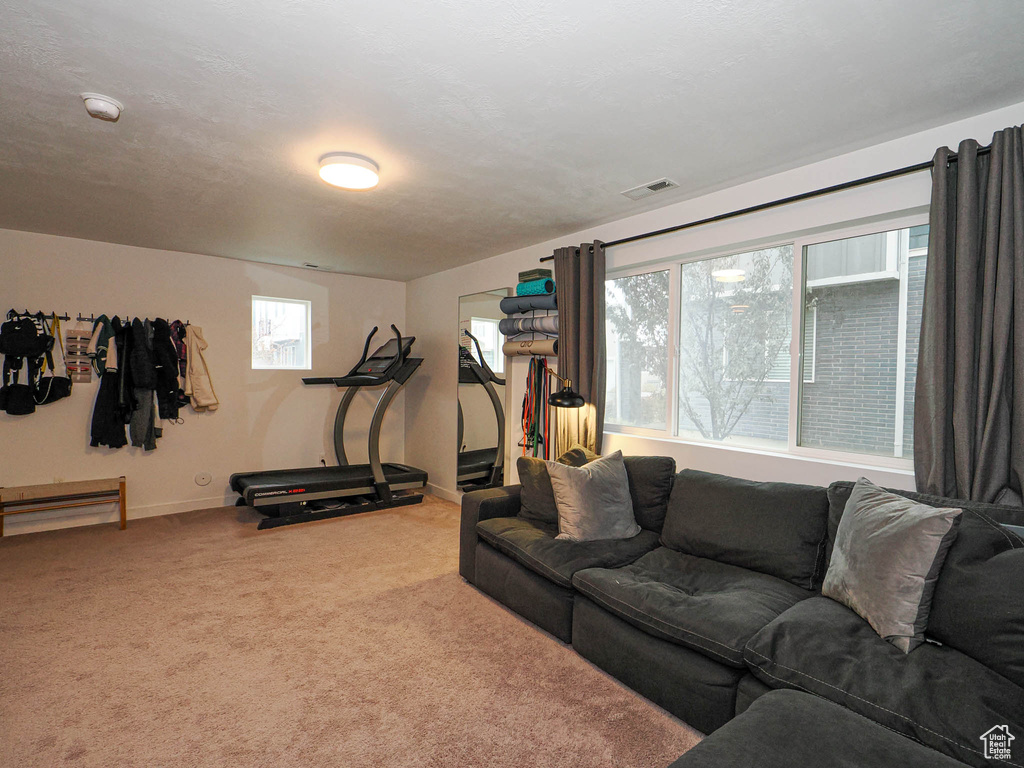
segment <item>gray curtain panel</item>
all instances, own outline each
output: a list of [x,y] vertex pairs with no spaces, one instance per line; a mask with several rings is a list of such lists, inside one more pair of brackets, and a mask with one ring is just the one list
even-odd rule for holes
[[948,147],[938,149],[934,158],[929,245],[914,412],[915,470],[918,490],[940,496],[1020,505],[1024,463],[1024,163],[1021,126],[995,133],[989,154],[980,153],[975,140],[962,141],[954,160]]
[[597,454],[601,453],[603,422],[605,406],[605,254],[603,243],[595,241],[576,247],[559,248],[554,251],[555,280],[558,299],[559,323],[558,374],[572,380],[574,389],[585,399],[586,405],[579,409],[558,409],[555,414],[556,426],[554,455],[560,455],[578,442]]

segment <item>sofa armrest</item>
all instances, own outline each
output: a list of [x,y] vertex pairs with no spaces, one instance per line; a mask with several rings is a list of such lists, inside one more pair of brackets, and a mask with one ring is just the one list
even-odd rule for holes
[[475,557],[477,538],[476,526],[479,521],[499,517],[514,517],[520,512],[520,499],[521,485],[515,485],[469,492],[463,496],[461,511],[459,573],[470,583],[475,583]]

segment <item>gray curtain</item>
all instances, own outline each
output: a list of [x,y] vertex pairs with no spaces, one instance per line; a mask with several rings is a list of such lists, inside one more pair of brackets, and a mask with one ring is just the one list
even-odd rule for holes
[[918,490],[943,496],[1020,505],[1024,462],[1024,164],[1021,126],[995,133],[989,154],[980,154],[977,141],[962,141],[954,160],[948,148],[937,149],[934,159],[929,245],[914,414],[915,470]]
[[[559,456],[576,442],[597,453],[601,452],[606,387],[605,338],[605,254],[603,243],[597,241],[579,246],[555,249],[554,266],[559,315],[558,374],[572,380],[573,387],[587,402],[581,409],[556,409],[555,456]],[[560,385],[556,380],[552,386]]]

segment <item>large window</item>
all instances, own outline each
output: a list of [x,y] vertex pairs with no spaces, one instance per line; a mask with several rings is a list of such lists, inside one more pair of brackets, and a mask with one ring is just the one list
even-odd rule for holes
[[663,270],[606,281],[606,326],[607,372],[606,423],[664,430],[667,422],[668,363],[669,271]]
[[849,236],[808,238],[760,249],[684,261],[652,271],[612,276],[606,283],[607,315],[607,387],[606,424],[609,429],[681,439],[837,458],[872,455],[871,463],[907,467],[912,456],[913,398],[928,236],[927,225],[876,231],[852,231]]
[[309,301],[258,296],[252,296],[252,351],[251,364],[253,369],[300,369],[307,370],[311,369],[310,327],[311,305]]

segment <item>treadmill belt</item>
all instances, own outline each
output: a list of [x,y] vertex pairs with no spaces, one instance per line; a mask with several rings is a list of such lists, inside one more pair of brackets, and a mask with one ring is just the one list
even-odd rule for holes
[[489,448],[470,451],[465,451],[458,454],[458,475],[463,476],[469,474],[488,471],[492,468],[496,459],[497,448]]

